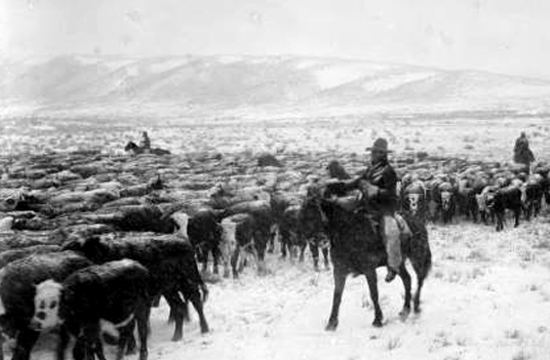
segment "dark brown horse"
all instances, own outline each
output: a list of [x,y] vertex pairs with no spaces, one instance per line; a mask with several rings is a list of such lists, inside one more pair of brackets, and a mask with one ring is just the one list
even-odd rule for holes
[[148,150],[150,154],[157,155],[167,155],[171,154],[171,152],[167,150],[160,148],[152,148],[148,149],[144,147],[141,147],[136,144],[132,141],[129,141],[126,145],[124,149],[126,152],[130,151],[135,155],[144,154],[142,153],[147,153],[147,149]]
[[[362,274],[366,276],[375,313],[374,326],[382,326],[383,315],[379,305],[376,268],[386,265],[387,255],[381,238],[369,219],[364,213],[346,210],[333,200],[322,198],[320,204],[320,208],[327,220],[327,231],[329,236],[331,248],[330,254],[333,265],[334,289],[332,309],[326,330],[335,330],[338,324],[338,318],[339,308],[347,276],[351,274]],[[420,309],[420,294],[423,283],[431,267],[431,253],[428,241],[428,235],[425,225],[417,219],[411,218],[407,220],[413,234],[412,238],[402,242],[401,250],[404,259],[410,259],[418,281],[417,289],[414,298],[414,311],[418,313]],[[405,287],[405,301],[400,315],[403,319],[410,313],[411,291],[411,277],[403,264],[399,273]]]

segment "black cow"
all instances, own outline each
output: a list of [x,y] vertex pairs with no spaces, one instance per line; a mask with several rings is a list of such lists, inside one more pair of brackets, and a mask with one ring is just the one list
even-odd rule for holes
[[532,215],[536,218],[539,214],[542,206],[542,199],[544,195],[544,186],[542,177],[538,174],[533,174],[528,180],[525,184],[524,195],[524,208],[526,220],[529,220]]
[[458,208],[458,213],[466,217],[467,219],[471,217],[474,223],[477,222],[478,208],[475,191],[473,187],[473,182],[466,178],[458,179],[458,187],[456,193],[456,204]]
[[77,338],[73,352],[74,360],[94,359],[94,352],[100,360],[105,358],[100,335],[102,328],[113,335],[119,334],[117,360],[122,359],[127,341],[131,338],[136,321],[140,339],[140,360],[147,360],[147,330],[151,302],[147,287],[142,285],[149,282],[149,274],[146,268],[134,260],[123,259],[81,269],[70,275],[61,283],[49,279],[37,285],[35,299],[35,311],[30,327],[40,331],[61,324],[60,341],[57,351],[57,360],[63,360],[70,334]]
[[28,360],[32,349],[39,336],[39,332],[29,327],[34,311],[35,285],[48,279],[53,279],[57,281],[62,281],[68,276],[77,270],[92,265],[90,260],[72,251],[64,251],[32,255],[13,261],[0,270],[0,322],[4,331],[12,337],[16,337],[16,344],[12,360]]
[[302,236],[308,243],[312,256],[315,270],[318,271],[319,267],[319,248],[321,248],[324,260],[324,265],[327,270],[329,268],[328,251],[329,250],[328,239],[325,229],[326,223],[326,219],[320,208],[320,199],[314,187],[310,188],[300,211],[300,231]]
[[291,258],[296,258],[296,247],[300,250],[299,260],[301,263],[304,259],[304,253],[306,245],[307,244],[303,235],[300,216],[301,214],[301,206],[297,205],[293,205],[285,209],[279,227],[282,257],[285,258],[288,250]]
[[515,220],[514,227],[519,226],[519,220],[522,208],[521,194],[521,190],[516,187],[513,186],[497,190],[493,198],[488,201],[487,206],[494,212],[497,221],[496,230],[499,231],[503,229],[504,218],[506,209],[509,209],[513,211]]
[[152,297],[163,295],[166,299],[174,316],[175,324],[175,329],[172,340],[177,341],[182,338],[182,332],[183,320],[186,312],[184,304],[178,293],[183,293],[184,298],[191,301],[199,316],[202,333],[208,332],[208,326],[203,311],[203,301],[207,298],[208,290],[199,273],[195,259],[195,254],[191,245],[180,239],[160,239],[122,238],[111,240],[105,240],[94,236],[86,239],[78,239],[67,242],[63,248],[82,252],[86,256],[95,263],[101,263],[128,258],[138,261],[148,269],[150,274],[149,292]]
[[111,213],[87,214],[83,218],[96,223],[102,223],[110,225],[115,229],[121,231],[150,231],[160,233],[172,233],[176,228],[176,224],[170,215],[164,213],[157,205],[125,205],[110,209]]
[[[361,212],[350,211],[341,207],[339,203],[326,199],[321,199],[321,208],[328,221],[328,230],[331,248],[330,253],[333,265],[334,289],[332,308],[326,330],[335,330],[338,324],[338,316],[340,303],[346,280],[348,274],[362,274],[366,276],[375,312],[374,326],[382,326],[383,315],[378,302],[378,294],[376,268],[386,265],[387,259],[386,251],[379,233],[375,229],[369,217]],[[405,259],[409,258],[416,273],[418,285],[414,298],[414,312],[420,312],[420,292],[425,278],[431,266],[431,255],[426,227],[422,222],[414,218],[410,218],[406,219],[413,234],[408,240],[402,242],[402,254]],[[410,313],[411,291],[411,279],[406,267],[402,265],[399,273],[405,288],[405,301],[400,316],[405,317]]]
[[190,241],[196,252],[198,261],[202,264],[202,271],[207,271],[208,257],[211,252],[214,264],[213,269],[214,273],[218,275],[218,264],[220,255],[220,248],[219,250],[222,230],[216,213],[209,209],[202,209],[190,217],[187,226],[187,233]]

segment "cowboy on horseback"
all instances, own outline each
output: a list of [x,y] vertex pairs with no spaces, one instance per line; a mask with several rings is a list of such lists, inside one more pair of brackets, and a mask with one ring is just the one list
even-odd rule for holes
[[364,212],[367,217],[375,223],[379,224],[379,232],[384,242],[387,255],[387,262],[388,272],[385,279],[387,283],[393,280],[399,271],[402,264],[400,229],[401,227],[396,219],[396,211],[398,207],[398,201],[396,192],[397,176],[395,171],[388,161],[387,154],[389,153],[387,140],[383,138],[379,138],[374,142],[373,146],[366,149],[371,151],[371,160],[370,164],[364,172],[358,178],[348,181],[329,184],[329,187],[338,192],[342,190],[348,191],[353,189],[357,189],[361,191],[361,206],[359,211]]
[[143,131],[142,133],[142,137],[139,144],[139,147],[143,149],[144,151],[152,149],[151,148],[151,144],[147,131]]

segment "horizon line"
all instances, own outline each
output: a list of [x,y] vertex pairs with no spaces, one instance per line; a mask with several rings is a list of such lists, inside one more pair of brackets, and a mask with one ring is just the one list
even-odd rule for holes
[[9,60],[18,60],[47,59],[46,61],[57,58],[76,56],[95,58],[104,58],[115,57],[128,59],[132,59],[177,58],[192,57],[201,58],[231,57],[254,58],[300,58],[322,60],[334,60],[346,62],[360,62],[404,66],[413,68],[435,70],[445,72],[475,72],[536,81],[550,82],[550,77],[514,74],[468,67],[464,68],[449,68],[433,65],[425,65],[399,62],[388,60],[376,60],[350,56],[319,55],[295,54],[251,54],[243,53],[239,54],[231,53],[210,53],[212,54],[191,53],[143,54],[103,53],[98,54],[73,52],[71,53],[49,54],[15,55],[1,55],[0,57]]

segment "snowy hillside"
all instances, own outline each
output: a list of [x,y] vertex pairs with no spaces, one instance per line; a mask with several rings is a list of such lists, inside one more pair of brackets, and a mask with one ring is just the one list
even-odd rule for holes
[[98,114],[122,111],[130,114],[151,111],[168,115],[243,109],[257,113],[290,112],[321,113],[332,108],[347,112],[396,111],[402,112],[487,111],[543,112],[550,107],[550,82],[474,71],[452,71],[403,65],[336,59],[291,57],[193,56],[141,58],[64,56],[51,59],[36,59],[24,62],[4,62],[0,72],[0,97],[4,115],[10,115],[10,109],[52,111],[85,112]]

